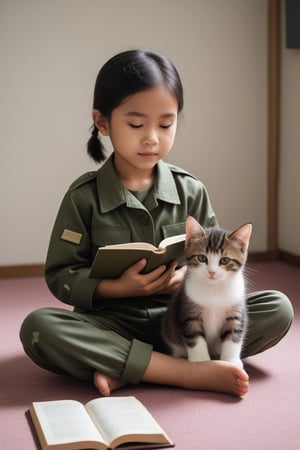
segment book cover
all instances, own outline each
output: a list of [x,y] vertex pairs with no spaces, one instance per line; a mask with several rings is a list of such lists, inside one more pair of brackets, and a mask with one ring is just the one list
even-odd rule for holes
[[165,238],[157,248],[150,243],[136,242],[99,247],[92,265],[90,274],[90,278],[98,278],[103,279],[120,277],[124,271],[143,258],[147,258],[147,264],[142,273],[148,273],[163,264],[168,266],[173,260],[177,260],[179,266],[185,263],[184,251],[185,245],[185,234]]

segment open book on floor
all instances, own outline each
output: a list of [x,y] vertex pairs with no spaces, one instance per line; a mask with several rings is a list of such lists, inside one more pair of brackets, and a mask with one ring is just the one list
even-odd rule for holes
[[179,265],[184,264],[185,260],[184,254],[185,240],[186,234],[172,236],[165,239],[156,247],[151,244],[142,242],[133,242],[129,243],[103,246],[98,248],[95,258],[93,262],[90,274],[90,278],[119,278],[123,272],[142,258],[147,258],[147,264],[142,273],[147,273],[155,269],[160,265],[164,264],[168,265],[172,260],[177,260]]
[[175,446],[145,406],[139,400],[132,396],[119,397],[99,398],[90,401],[85,405],[77,401],[71,400],[46,401],[42,402],[33,402],[29,411],[41,445],[42,450],[76,450],[89,449],[104,450],[121,448],[130,449],[138,449],[170,447]]

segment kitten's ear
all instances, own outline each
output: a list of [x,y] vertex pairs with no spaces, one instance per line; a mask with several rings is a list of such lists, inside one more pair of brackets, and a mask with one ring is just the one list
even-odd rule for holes
[[186,236],[188,241],[192,236],[196,235],[205,236],[206,234],[204,228],[199,224],[197,220],[195,220],[192,216],[188,216],[187,218],[186,225]]
[[252,231],[252,224],[249,223],[242,226],[233,232],[227,237],[230,239],[237,240],[241,243],[242,247],[245,251],[248,249],[250,239]]

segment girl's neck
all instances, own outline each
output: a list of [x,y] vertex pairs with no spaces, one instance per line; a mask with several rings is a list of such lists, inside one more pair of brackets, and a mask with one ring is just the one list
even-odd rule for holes
[[121,183],[129,190],[134,191],[140,191],[145,190],[151,187],[154,183],[154,179],[149,179],[135,180],[130,180],[120,179]]
[[128,189],[134,191],[140,191],[145,190],[151,187],[155,183],[156,177],[156,166],[150,169],[140,170],[136,168],[131,169],[127,167],[123,167],[122,162],[121,165],[119,160],[115,158],[114,165],[118,176],[121,183]]

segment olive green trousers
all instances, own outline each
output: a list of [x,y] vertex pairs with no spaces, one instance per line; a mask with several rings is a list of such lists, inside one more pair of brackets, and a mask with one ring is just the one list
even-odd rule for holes
[[[45,308],[37,310],[28,315],[21,326],[20,337],[27,355],[38,365],[53,372],[74,376],[80,379],[92,380],[95,371],[99,371],[114,378],[125,382],[136,383],[140,381],[149,363],[152,351],[167,352],[160,334],[161,321],[165,308],[149,298],[150,299],[114,299],[104,302],[102,310],[85,313],[56,308]],[[247,335],[242,357],[248,357],[261,352],[273,346],[282,339],[287,332],[293,320],[293,310],[289,299],[279,291],[262,291],[249,294],[247,298],[249,321]]]

